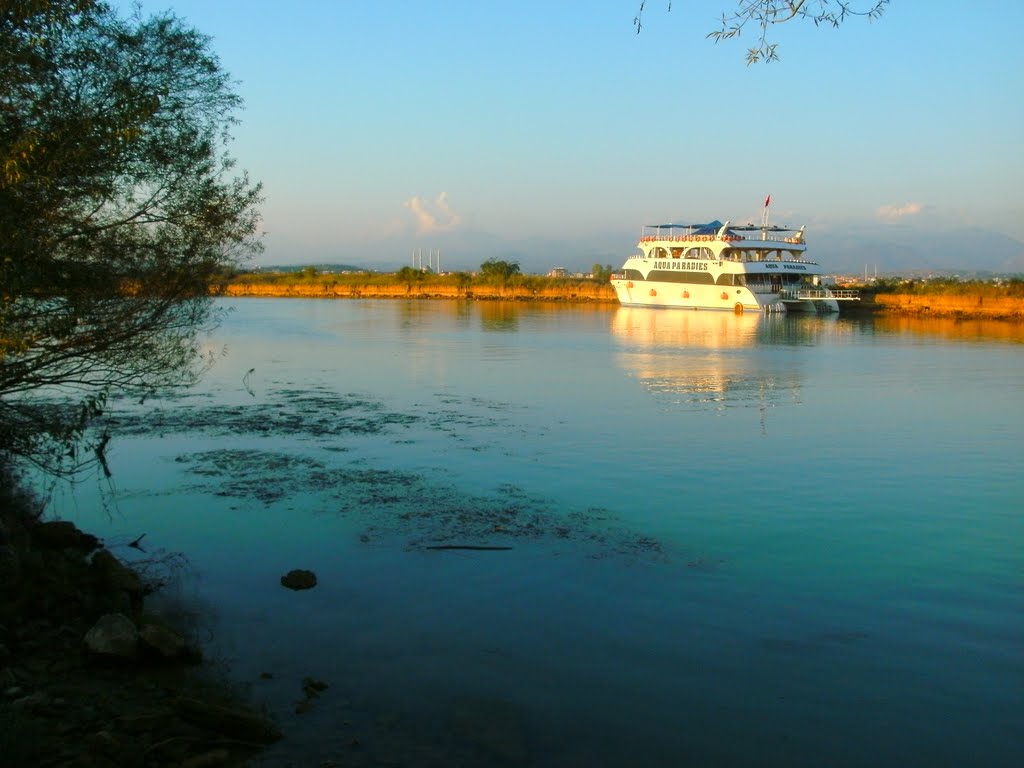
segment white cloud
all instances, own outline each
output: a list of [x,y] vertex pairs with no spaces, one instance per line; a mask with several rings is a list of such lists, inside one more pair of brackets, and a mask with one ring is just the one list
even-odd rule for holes
[[416,217],[418,234],[427,234],[452,231],[458,227],[461,221],[461,216],[450,207],[446,192],[441,192],[433,201],[414,196],[402,204]]
[[924,210],[924,206],[920,203],[916,202],[911,202],[901,206],[896,206],[886,205],[879,207],[876,211],[876,216],[885,219],[897,219],[909,216],[914,216],[919,214]]

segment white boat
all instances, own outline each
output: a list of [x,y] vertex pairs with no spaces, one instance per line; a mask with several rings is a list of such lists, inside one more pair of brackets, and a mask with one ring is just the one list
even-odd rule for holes
[[644,226],[638,243],[639,253],[628,258],[620,271],[612,275],[611,281],[621,305],[762,312],[839,312],[839,302],[859,300],[857,291],[833,289],[822,283],[823,272],[819,264],[804,258],[806,247],[803,226],[799,229],[767,225],[767,204],[762,225],[733,225],[716,221],[705,224],[665,224]]

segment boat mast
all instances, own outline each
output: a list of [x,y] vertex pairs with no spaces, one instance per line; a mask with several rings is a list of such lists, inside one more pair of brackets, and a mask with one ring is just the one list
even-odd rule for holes
[[764,204],[762,218],[762,240],[767,239],[768,219],[769,215],[769,208],[771,199],[771,195],[769,193],[766,197]]

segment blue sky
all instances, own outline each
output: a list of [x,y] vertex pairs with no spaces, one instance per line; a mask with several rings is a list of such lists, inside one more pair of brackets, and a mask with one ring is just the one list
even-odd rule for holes
[[847,270],[881,262],[880,269],[918,259],[922,266],[1001,264],[1024,271],[1024,65],[1016,51],[1024,15],[1020,0],[911,2],[895,0],[878,22],[852,19],[836,30],[795,21],[774,30],[782,61],[747,67],[744,52],[753,37],[716,44],[705,38],[735,0],[674,0],[648,0],[641,35],[631,26],[640,0],[420,0],[295,0],[142,0],[143,13],[170,10],[213,38],[213,46],[246,103],[232,150],[241,167],[265,184],[263,264],[342,262],[388,269],[410,263],[413,249],[441,248],[444,268],[474,268],[488,256],[518,260],[526,271],[620,262],[633,251],[640,224],[672,220],[758,220],[765,195],[772,194],[772,221],[807,228],[809,247],[819,260]]

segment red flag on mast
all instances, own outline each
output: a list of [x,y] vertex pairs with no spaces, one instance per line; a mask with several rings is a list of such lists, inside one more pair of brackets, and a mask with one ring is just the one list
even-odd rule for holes
[[770,205],[771,196],[770,194],[766,197],[764,205],[766,208]]

